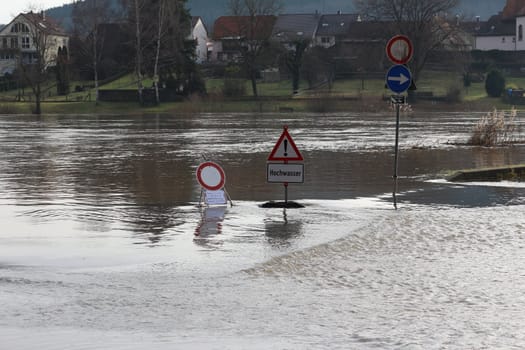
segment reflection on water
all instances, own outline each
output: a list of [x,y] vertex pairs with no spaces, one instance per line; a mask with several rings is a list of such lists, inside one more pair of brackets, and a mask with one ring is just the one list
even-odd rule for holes
[[225,206],[213,206],[211,207],[203,207],[200,209],[201,213],[201,220],[199,224],[195,230],[195,236],[205,237],[220,234],[222,230],[222,223],[224,219],[227,207]]
[[[290,241],[300,238],[302,233],[302,218],[300,219],[288,218],[287,209],[283,207],[282,212],[282,217],[277,216],[277,211],[282,210],[277,208],[275,215],[270,217],[267,217],[265,221],[265,230],[268,243],[274,247],[278,248],[289,247],[293,243]],[[291,209],[295,211],[299,209]]]
[[[265,167],[268,154],[285,123],[293,132],[296,143],[305,157],[305,184],[290,184],[289,199],[339,199],[377,196],[392,192],[394,122],[390,115],[343,115],[296,115],[279,121],[272,115],[137,116],[131,117],[101,116],[54,116],[38,118],[31,116],[7,116],[0,118],[0,204],[16,212],[20,220],[44,222],[65,219],[80,222],[84,231],[105,232],[118,228],[143,238],[139,244],[155,244],[174,233],[186,220],[178,208],[196,202],[199,194],[194,172],[204,153],[208,159],[219,161],[225,169],[230,196],[236,200],[262,201],[282,199],[282,187],[277,184],[267,184]],[[420,116],[406,116],[401,125],[401,151],[399,165],[399,198],[424,203],[447,203],[469,206],[502,202],[498,194],[490,196],[485,188],[462,191],[442,191],[424,180],[441,177],[448,170],[521,163],[525,154],[524,147],[480,148],[450,146],[467,139],[476,116],[430,115]],[[410,199],[413,190],[419,193],[417,199]]]
[[[267,156],[284,123],[288,124],[305,159],[306,176],[304,185],[290,185],[290,198],[318,198],[331,199],[373,196],[392,191],[393,158],[392,147],[394,122],[390,116],[372,115],[351,115],[298,115],[277,122],[275,115],[210,115],[196,116],[78,117],[3,117],[0,121],[0,165],[3,170],[0,175],[1,199],[8,205],[37,205],[41,215],[69,215],[81,220],[85,213],[78,209],[84,207],[112,208],[124,205],[143,208],[148,218],[152,207],[168,212],[175,207],[195,202],[199,197],[194,172],[203,155],[224,165],[230,194],[234,199],[263,201],[282,198],[281,186],[266,184],[265,169]],[[519,163],[524,159],[524,147],[514,147],[490,149],[449,146],[453,142],[465,141],[476,117],[431,115],[406,117],[401,126],[400,192],[421,188],[421,177],[433,178],[448,170]],[[67,213],[54,211],[49,207],[42,207],[43,203],[67,204]]]

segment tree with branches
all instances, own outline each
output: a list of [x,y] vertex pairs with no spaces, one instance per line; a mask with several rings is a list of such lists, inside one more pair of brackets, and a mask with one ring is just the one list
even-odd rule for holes
[[413,58],[409,65],[413,74],[413,80],[417,81],[432,52],[442,47],[452,38],[457,36],[459,28],[454,17],[453,21],[446,20],[457,6],[460,0],[353,0],[356,7],[360,13],[364,14],[366,20],[375,20],[385,22],[385,28],[389,31],[388,35],[402,34],[408,36],[414,45],[414,53]]
[[281,0],[230,0],[229,5],[229,9],[232,15],[238,19],[238,36],[242,39],[241,48],[242,55],[241,60],[246,72],[248,79],[251,81],[253,96],[258,97],[257,83],[257,79],[259,71],[260,60],[264,55],[265,51],[269,46],[269,41],[275,17],[283,7]]
[[36,114],[41,114],[41,104],[43,92],[43,85],[47,81],[49,68],[54,67],[57,61],[58,49],[63,46],[67,48],[66,38],[65,34],[53,20],[46,18],[44,11],[36,12],[31,11],[19,16],[15,31],[23,34],[21,38],[22,42],[18,44],[18,38],[13,38],[20,47],[17,55],[19,62],[18,66],[24,79],[30,87],[35,97],[35,107],[33,111]]
[[103,25],[109,23],[115,19],[116,15],[109,0],[86,0],[75,2],[73,8],[72,15],[75,34],[83,45],[77,48],[81,48],[84,54],[89,57],[92,72],[95,86],[95,101],[98,105],[99,99],[99,67],[102,56],[105,37],[106,33],[102,28]]
[[135,40],[136,60],[135,69],[140,102],[144,104],[143,87],[143,80],[145,76],[153,77],[153,88],[155,92],[155,102],[160,104],[160,97],[159,90],[161,82],[180,93],[187,93],[191,91],[191,85],[197,75],[195,65],[193,64],[195,43],[188,39],[191,28],[191,17],[185,6],[187,0],[120,0],[127,10],[128,21],[135,34]]
[[290,72],[292,79],[292,88],[293,94],[297,94],[299,90],[301,68],[303,64],[303,58],[306,51],[310,45],[310,40],[304,39],[297,39],[292,42],[288,44],[292,49],[285,49],[285,60],[286,66]]

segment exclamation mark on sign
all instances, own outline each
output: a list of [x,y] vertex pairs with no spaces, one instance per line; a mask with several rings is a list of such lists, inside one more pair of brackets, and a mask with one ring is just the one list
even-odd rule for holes
[[284,141],[284,157],[287,157],[288,155],[287,151],[288,145],[288,141],[286,138]]

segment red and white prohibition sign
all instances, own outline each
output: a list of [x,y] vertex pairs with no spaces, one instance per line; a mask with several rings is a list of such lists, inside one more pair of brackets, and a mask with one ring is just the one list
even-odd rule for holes
[[223,188],[225,184],[225,173],[221,167],[217,163],[207,161],[199,165],[196,173],[197,179],[200,185],[204,188],[210,191],[215,191],[219,190]]
[[411,40],[407,36],[401,35],[396,35],[389,40],[386,47],[386,53],[389,59],[395,64],[401,65],[405,64],[410,61],[413,55],[413,46]]

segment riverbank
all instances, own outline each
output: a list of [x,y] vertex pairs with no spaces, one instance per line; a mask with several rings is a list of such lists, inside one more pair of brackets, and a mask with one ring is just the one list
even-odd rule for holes
[[[209,95],[203,96],[193,95],[180,102],[163,103],[158,106],[153,105],[141,106],[136,102],[94,102],[95,90],[82,89],[65,96],[56,95],[52,87],[48,87],[42,103],[43,114],[148,114],[167,113],[171,114],[198,113],[288,113],[372,112],[379,113],[391,111],[390,98],[391,92],[385,88],[384,79],[371,77],[367,79],[346,79],[336,80],[330,88],[322,87],[301,89],[298,94],[292,94],[291,81],[286,80],[268,83],[262,82],[258,84],[258,98],[254,97],[251,91],[247,88],[243,96],[229,97],[224,95],[224,79],[206,79],[206,90]],[[499,98],[488,97],[483,83],[474,83],[467,89],[457,87],[461,77],[454,73],[429,71],[420,78],[417,93],[419,97],[418,102],[411,102],[407,109],[416,111],[487,112],[495,108],[502,110],[511,109],[511,105],[505,103]],[[16,90],[0,93],[0,114],[30,114],[34,106],[29,95],[21,95],[27,102],[14,102],[19,97]],[[135,86],[134,76],[130,74],[110,83],[101,86],[101,90],[125,90]],[[525,86],[525,78],[508,78],[509,86]],[[87,85],[80,82],[74,85]],[[307,86],[305,81],[302,86]]]
[[[172,114],[213,113],[281,113],[306,112],[315,113],[346,112],[370,112],[377,113],[393,111],[388,99],[383,96],[360,96],[344,97],[325,95],[318,95],[314,97],[292,97],[288,98],[276,97],[247,98],[231,99],[212,97],[203,97],[193,96],[182,102],[163,103],[159,105],[141,106],[137,103],[129,102],[103,102],[81,101],[67,102],[43,101],[42,106],[43,114],[149,114],[168,113]],[[452,103],[436,100],[421,100],[407,106],[406,110],[462,112],[486,112],[496,108],[502,110],[509,109],[513,106],[504,103],[499,99],[486,97],[474,100],[468,100],[457,103]],[[34,104],[29,102],[5,102],[0,102],[0,114],[31,114]]]

